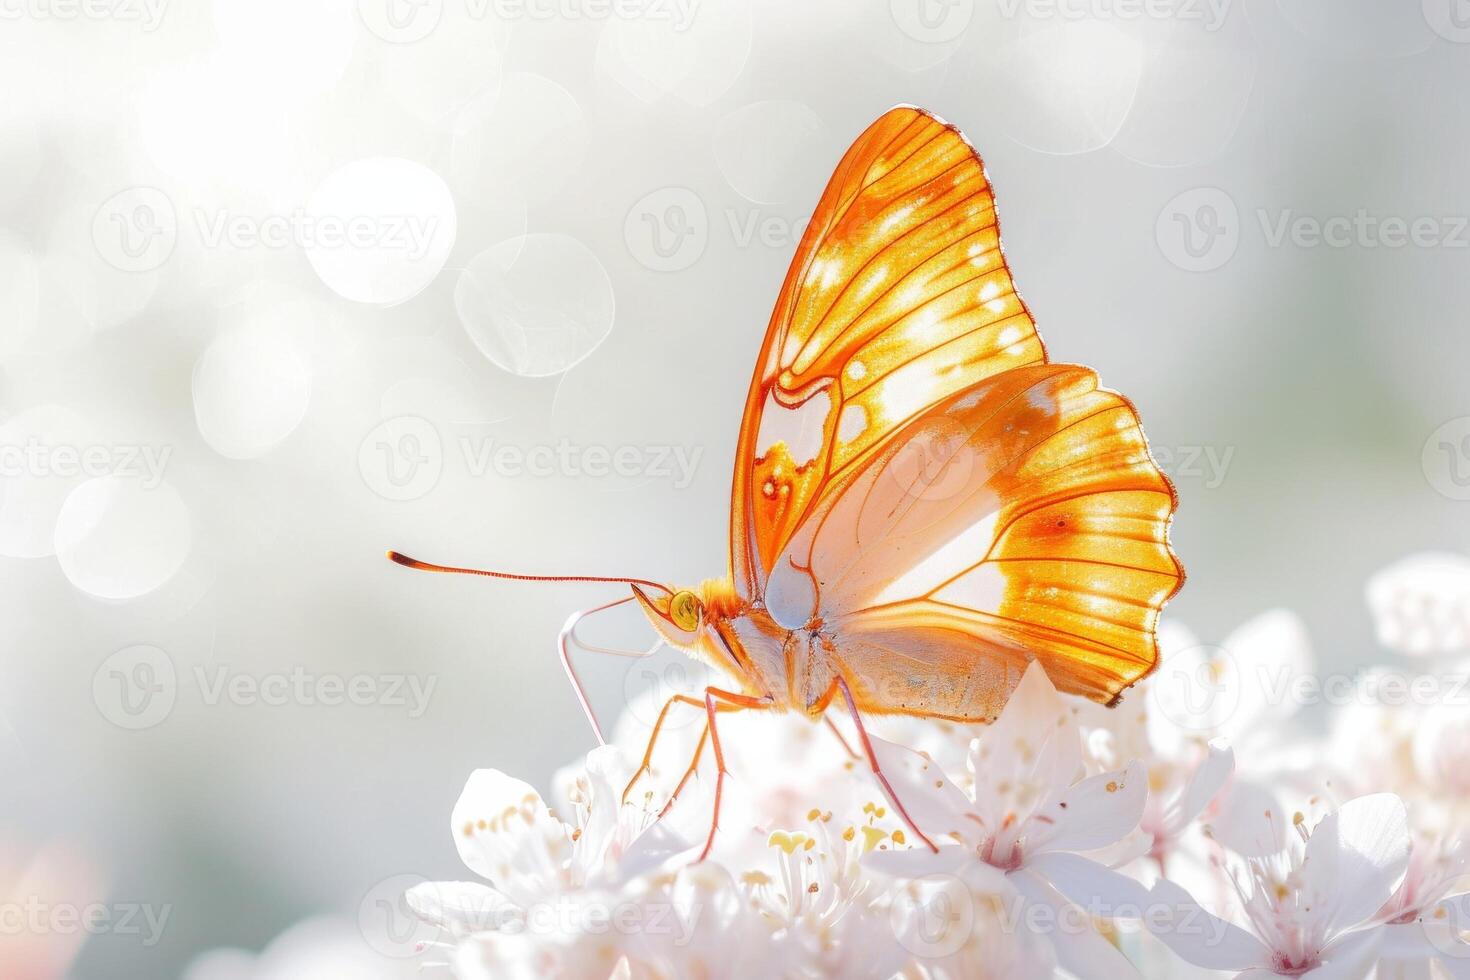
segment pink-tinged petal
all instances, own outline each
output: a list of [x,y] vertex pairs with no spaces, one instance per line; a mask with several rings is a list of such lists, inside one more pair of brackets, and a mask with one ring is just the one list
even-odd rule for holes
[[1008,879],[1027,905],[1039,908],[1023,908],[1018,922],[1052,942],[1059,967],[1081,980],[1122,980],[1141,976],[1134,964],[1113,945],[1090,927],[1082,910],[1072,905],[1042,877],[1025,869],[1009,874]]
[[529,905],[558,884],[573,850],[567,828],[551,814],[537,792],[528,784],[497,770],[486,769],[473,772],[451,814],[451,832],[461,858],[469,869],[490,881],[497,889],[521,905]]
[[1182,833],[1205,809],[1216,797],[1234,772],[1235,762],[1234,752],[1224,740],[1214,740],[1209,745],[1207,755],[1194,772],[1177,799],[1169,806],[1166,821],[1166,831],[1172,835]]
[[495,890],[478,882],[426,882],[409,890],[405,895],[408,906],[419,918],[458,937],[475,933],[498,930],[501,926],[519,922],[520,908]]
[[[898,878],[919,878],[934,875],[956,875],[971,863],[989,869],[976,860],[973,853],[967,848],[959,846],[941,846],[937,854],[925,847],[919,846],[906,849],[875,850],[862,857],[862,865],[875,873]],[[991,868],[998,880],[1004,881],[1004,874]]]
[[1385,926],[1382,930],[1384,936],[1379,955],[1386,960],[1405,962],[1438,962],[1451,977],[1470,977],[1470,944],[1464,937],[1464,930],[1470,919],[1464,906],[1466,895],[1439,904],[1416,921]]
[[1083,773],[1082,739],[1072,704],[1060,696],[1039,662],[1032,661],[996,722],[978,735],[970,751],[970,767],[976,781],[975,809],[993,833],[1010,814],[1025,814],[1063,788],[1073,784]]
[[1111,919],[1139,919],[1149,904],[1150,891],[1136,880],[1077,854],[1054,852],[1039,855],[1026,861],[1025,867],[1048,880],[1054,888],[1074,904],[1086,909],[1093,917]]
[[1464,611],[1470,607],[1470,559],[1454,553],[1426,552],[1412,555],[1380,571],[1369,580],[1366,591],[1379,642],[1386,647],[1407,655],[1457,654],[1470,645],[1470,625]]
[[952,783],[936,763],[927,757],[900,745],[870,736],[879,763],[895,794],[916,824],[932,838],[939,838],[958,832],[967,839],[974,839],[982,835],[980,826],[974,818],[963,816],[974,809],[970,798]]
[[1378,960],[1382,931],[1376,928],[1364,930],[1348,935],[1328,944],[1321,952],[1322,965],[1301,975],[1303,980],[1363,980],[1375,966]]
[[1084,852],[1105,848],[1123,839],[1139,825],[1147,802],[1148,784],[1146,768],[1136,761],[1124,770],[1091,777],[1069,787],[1031,817],[1024,846],[1027,855],[1056,851]]
[[1208,912],[1183,887],[1161,878],[1152,888],[1144,921],[1149,931],[1185,961],[1204,969],[1238,971],[1262,969],[1270,971],[1272,962],[1272,952],[1254,935]]
[[1286,816],[1274,793],[1264,786],[1237,777],[1220,797],[1218,811],[1209,823],[1211,835],[1223,846],[1245,858],[1257,858],[1280,853],[1286,847]]
[[1397,889],[1407,870],[1411,848],[1406,809],[1401,799],[1391,794],[1380,794],[1354,799],[1323,819],[1311,833],[1300,874],[1304,892],[1311,897],[1314,914],[1326,927],[1325,935],[1331,937],[1365,921],[1382,909]]
[[1229,717],[1222,720],[1217,733],[1234,741],[1260,734],[1263,725],[1286,720],[1299,710],[1301,704],[1292,696],[1296,679],[1313,674],[1315,663],[1306,626],[1296,614],[1284,609],[1276,609],[1256,616],[1233,631],[1223,642],[1235,677],[1228,682],[1238,686],[1239,697]]

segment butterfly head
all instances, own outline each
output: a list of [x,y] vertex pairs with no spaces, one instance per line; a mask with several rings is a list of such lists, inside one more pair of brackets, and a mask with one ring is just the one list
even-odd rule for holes
[[703,601],[697,593],[688,589],[671,589],[666,587],[661,591],[646,590],[635,584],[631,588],[648,618],[666,642],[675,647],[688,648],[695,645],[700,639],[706,619],[706,611]]

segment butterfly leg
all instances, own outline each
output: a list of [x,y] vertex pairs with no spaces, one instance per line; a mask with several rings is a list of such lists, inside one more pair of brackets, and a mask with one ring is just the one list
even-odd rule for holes
[[[664,704],[656,720],[639,767],[623,791],[622,802],[625,806],[633,788],[642,777],[652,772],[652,758],[668,712],[676,704],[686,704],[704,710],[705,706],[704,700],[681,694],[677,694],[670,697]],[[709,726],[706,722],[692,760],[669,799],[659,813],[659,819],[665,815],[696,770],[709,737]],[[717,710],[728,711],[741,710],[741,706],[733,704],[720,704]]]
[[851,760],[859,758],[858,753],[852,749],[846,738],[829,715],[824,714],[823,719],[826,725],[837,739]]
[[568,619],[558,635],[558,647],[561,663],[600,746],[608,744],[571,659],[570,645],[574,643],[581,649],[590,652],[637,658],[648,656],[656,651],[661,641],[646,651],[629,651],[586,644],[576,635],[576,628],[583,619],[596,613],[611,609],[631,601],[631,596],[574,613]]
[[938,849],[931,839],[920,830],[910,816],[897,796],[882,770],[854,699],[844,678],[839,675],[836,682],[844,698],[857,731],[860,742],[874,775],[884,791],[887,798],[908,828],[932,851],[937,853]]
[[[652,768],[652,760],[656,743],[671,707],[679,703],[687,704],[703,709],[703,701],[686,695],[677,694],[672,696],[665,702],[656,719],[640,765],[633,775],[622,794],[622,803],[626,805],[630,794],[637,783],[643,776],[650,773]],[[708,732],[707,727],[702,735],[690,771],[698,764]],[[684,780],[680,781],[679,787],[684,786]],[[686,772],[685,781],[689,777]]]
[[728,710],[753,709],[769,709],[774,701],[770,696],[756,697],[710,687],[705,689],[705,707],[707,715],[707,725],[716,761],[717,772],[710,830],[705,845],[695,863],[702,862],[710,853],[718,830],[724,780],[728,774],[717,726],[717,714],[726,704],[734,707]]

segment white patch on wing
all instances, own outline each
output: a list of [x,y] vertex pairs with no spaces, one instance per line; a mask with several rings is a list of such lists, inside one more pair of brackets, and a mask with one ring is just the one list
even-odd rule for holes
[[994,564],[982,564],[934,594],[936,600],[985,612],[997,612],[1005,593],[1006,579],[1003,572]]
[[795,630],[804,627],[815,616],[817,609],[817,596],[815,582],[807,572],[794,567],[783,557],[773,570],[767,583],[765,598],[767,609],[773,619],[784,629]]
[[831,398],[826,391],[821,391],[796,408],[788,408],[776,400],[773,394],[768,394],[762,413],[760,427],[756,442],[756,456],[764,456],[776,442],[784,442],[796,465],[801,465],[815,458],[822,448],[825,422],[832,408]]
[[[997,509],[953,538],[883,588],[875,598],[875,604],[886,604],[925,595],[983,559],[993,545],[995,527],[999,514]],[[944,589],[937,598],[950,591],[973,576],[976,572],[970,572]]]
[[844,408],[839,420],[838,437],[842,442],[850,442],[858,437],[867,427],[867,417],[865,409],[859,404],[851,404]]

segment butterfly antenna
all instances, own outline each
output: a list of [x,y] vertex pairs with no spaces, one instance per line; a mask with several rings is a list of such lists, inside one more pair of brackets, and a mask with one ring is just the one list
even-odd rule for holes
[[424,562],[389,549],[386,554],[391,561],[412,569],[434,572],[473,575],[517,581],[607,583],[638,585],[645,586],[665,592],[671,591],[667,586],[646,579],[626,577],[565,575],[538,575],[448,566]]

